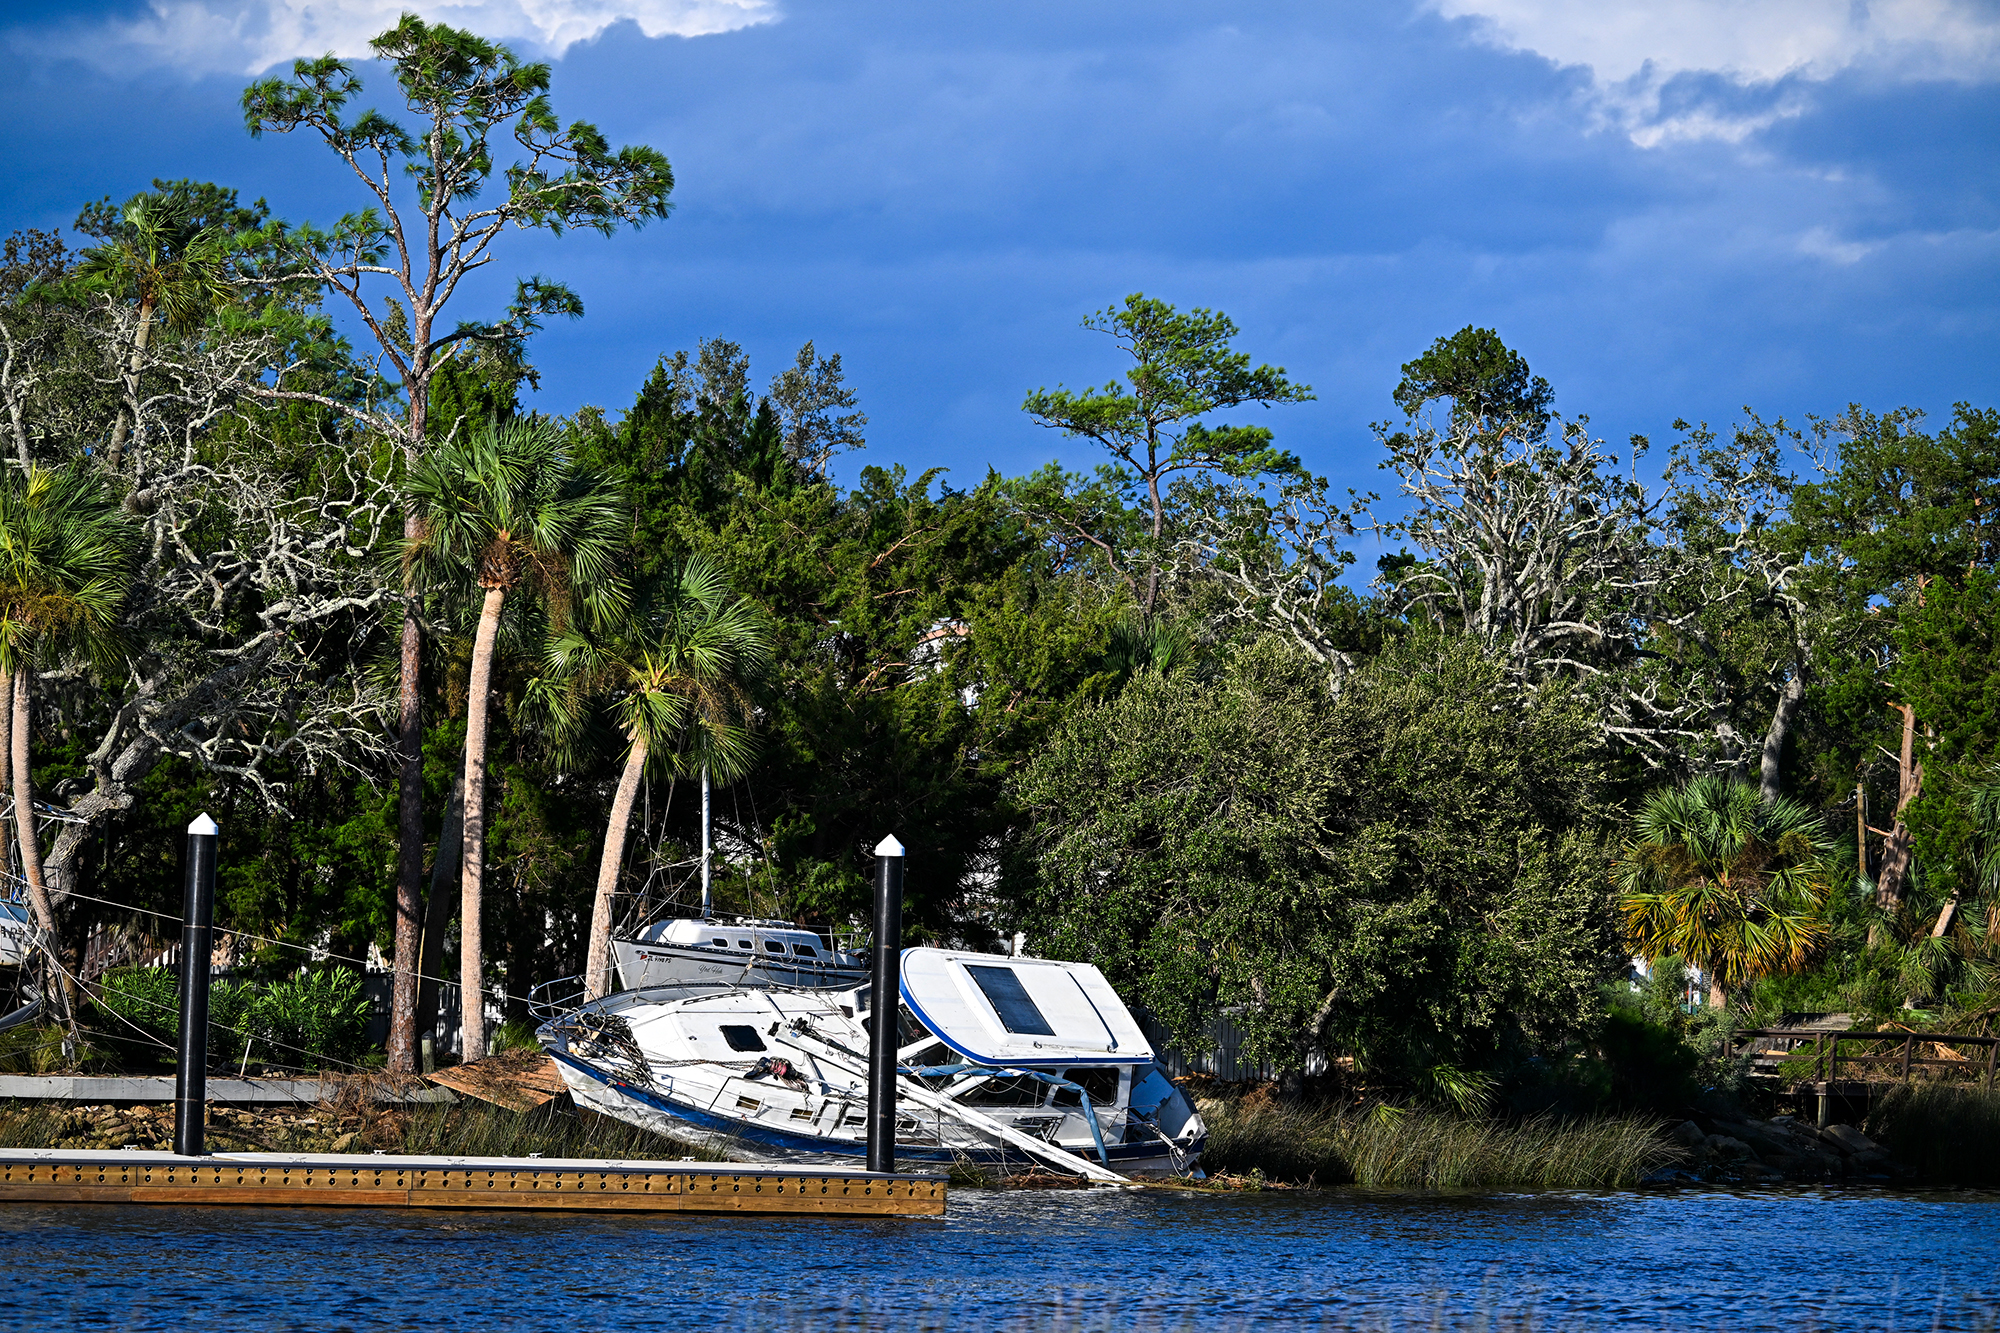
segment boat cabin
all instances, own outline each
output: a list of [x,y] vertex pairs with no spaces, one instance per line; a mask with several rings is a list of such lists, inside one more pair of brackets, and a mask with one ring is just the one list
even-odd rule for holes
[[651,923],[634,937],[644,944],[666,944],[725,952],[745,959],[758,958],[775,962],[780,958],[818,963],[834,961],[834,955],[820,935],[788,923],[691,919],[684,918]]

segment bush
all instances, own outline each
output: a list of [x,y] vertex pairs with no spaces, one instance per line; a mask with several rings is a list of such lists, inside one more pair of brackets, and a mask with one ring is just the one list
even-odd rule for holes
[[106,1061],[105,1053],[86,1041],[80,1049],[65,1050],[68,1034],[62,1025],[53,1022],[39,1025],[25,1025],[0,1031],[0,1073],[36,1075],[101,1067]]
[[[211,985],[209,1045],[210,1064],[226,1066],[244,1059],[247,1052],[275,1063],[312,1068],[327,1062],[351,1063],[364,1049],[368,1009],[359,975],[346,969],[329,969],[267,984],[219,980]],[[179,977],[167,968],[128,968],[106,975],[94,1003],[110,1017],[113,1036],[135,1036],[162,1058],[179,1047]]]
[[1722,1058],[1722,1043],[1736,1025],[1730,1012],[1704,1004],[1690,1011],[1684,1007],[1686,968],[1678,957],[1668,956],[1655,962],[1650,975],[1632,984],[1614,983],[1605,989],[1607,1018],[1592,1047],[1601,1070],[1606,1103],[1624,1109],[1676,1112],[1704,1092],[1736,1093],[1742,1087],[1743,1063]]
[[368,1010],[360,975],[344,969],[330,969],[315,973],[302,973],[289,980],[273,983],[257,991],[247,1005],[247,1030],[251,1040],[268,1048],[279,1064],[318,1063],[327,1059],[351,1063],[364,1050]]

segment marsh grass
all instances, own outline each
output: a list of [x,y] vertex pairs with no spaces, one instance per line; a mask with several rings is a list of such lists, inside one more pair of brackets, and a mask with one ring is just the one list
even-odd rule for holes
[[[393,1152],[421,1155],[655,1160],[720,1160],[722,1154],[664,1137],[570,1105],[565,1097],[533,1111],[519,1112],[473,1100],[408,1107],[374,1105],[348,1095],[319,1106],[256,1111],[210,1106],[205,1139],[212,1150],[329,1153]],[[133,1107],[79,1106],[53,1101],[0,1102],[0,1148],[59,1148],[168,1147],[172,1139],[173,1109],[170,1104]]]
[[411,1154],[457,1156],[604,1158],[634,1160],[724,1160],[722,1154],[647,1131],[590,1111],[569,1108],[563,1098],[525,1114],[482,1102],[463,1101],[451,1106],[426,1106],[408,1114],[398,1151]]
[[1629,1186],[1683,1157],[1680,1150],[1660,1136],[1661,1121],[1640,1115],[1565,1121],[1543,1118],[1513,1121],[1466,1118],[1440,1112],[1379,1106],[1370,1110],[1340,1109],[1246,1097],[1203,1101],[1200,1109],[1211,1133],[1202,1164],[1207,1171],[1321,1185],[1346,1184],[1408,1188],[1500,1187],[1599,1188]]
[[1970,1185],[2000,1184],[2000,1094],[1961,1084],[1920,1082],[1892,1087],[1872,1105],[1863,1127],[1865,1133],[1925,1180]]

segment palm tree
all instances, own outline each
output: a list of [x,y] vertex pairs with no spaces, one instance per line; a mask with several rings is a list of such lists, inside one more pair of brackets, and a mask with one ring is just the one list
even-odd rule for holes
[[511,593],[534,592],[543,598],[553,621],[562,627],[578,606],[597,619],[612,615],[623,602],[623,583],[616,570],[624,519],[618,494],[608,479],[574,464],[554,427],[538,418],[490,422],[430,451],[410,473],[405,487],[419,519],[415,535],[405,546],[406,570],[432,591],[477,593],[480,606],[470,671],[464,775],[463,860],[461,883],[461,973],[464,1057],[472,1060],[484,1055],[482,900],[487,719],[496,642],[504,608]]
[[[219,226],[199,226],[190,198],[174,193],[136,196],[124,208],[120,227],[107,241],[86,250],[77,276],[86,284],[137,301],[137,322],[125,380],[128,399],[137,401],[139,377],[156,322],[182,333],[196,326],[228,292],[225,263],[230,236]],[[122,467],[124,446],[134,425],[129,406],[119,412],[105,458],[114,474]]]
[[[45,886],[33,810],[30,753],[34,669],[57,653],[76,653],[100,663],[115,659],[119,646],[115,628],[129,582],[134,532],[102,485],[85,468],[11,467],[0,481],[0,696],[8,710],[15,830],[32,909],[56,956],[61,954],[60,930]],[[66,972],[60,982],[67,1017],[74,1019],[75,993]]]
[[768,658],[772,638],[763,610],[745,598],[730,599],[727,579],[717,566],[699,556],[653,588],[608,633],[593,635],[573,631],[554,638],[549,649],[550,702],[565,730],[574,731],[587,698],[615,694],[613,716],[628,746],[600,860],[585,967],[586,996],[594,999],[609,990],[612,905],[637,790],[648,764],[729,780],[747,771],[752,755],[747,679]]
[[1636,817],[1637,836],[1628,842],[1616,870],[1621,911],[1630,939],[1649,961],[1675,954],[1708,973],[1712,1005],[1723,1006],[1730,989],[1756,978],[1801,967],[1825,936],[1832,844],[1814,812],[1790,798],[1764,802],[1756,788],[1718,774],[1648,796]]

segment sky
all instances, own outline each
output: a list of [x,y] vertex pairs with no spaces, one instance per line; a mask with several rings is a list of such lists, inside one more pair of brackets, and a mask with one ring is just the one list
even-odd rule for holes
[[[1093,456],[1020,412],[1031,388],[1102,383],[1121,370],[1116,348],[1080,320],[1134,291],[1233,317],[1240,349],[1314,387],[1315,402],[1244,413],[1340,486],[1384,488],[1370,423],[1389,416],[1400,364],[1464,325],[1496,328],[1604,438],[1667,437],[1676,417],[1727,424],[1749,406],[1768,417],[1913,404],[1942,419],[1957,400],[1991,406],[2000,285],[2000,0],[1316,0],[1312,3],[835,3],[830,0],[457,0],[420,9],[552,62],[555,111],[667,154],[677,175],[674,215],[637,233],[512,236],[488,282],[464,293],[467,315],[498,310],[517,275],[542,274],[570,284],[588,312],[537,337],[538,409],[623,408],[660,355],[718,336],[743,344],[758,383],[785,367],[802,341],[839,355],[870,419],[867,450],[837,465],[946,466],[952,485]],[[329,50],[357,60],[404,6],[392,0],[12,0],[0,22],[14,77],[0,91],[1,228],[66,227],[86,200],[127,197],[156,177],[211,179],[322,225],[365,201],[323,146],[300,136],[247,136],[237,100],[249,79]],[[363,63],[367,102],[400,112],[387,71]]]

